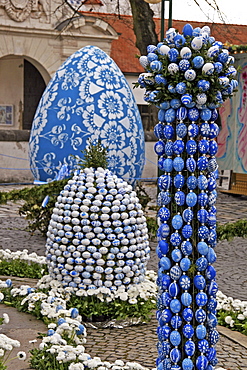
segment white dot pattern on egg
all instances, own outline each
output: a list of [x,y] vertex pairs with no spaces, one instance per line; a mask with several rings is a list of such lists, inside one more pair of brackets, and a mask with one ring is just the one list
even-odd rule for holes
[[[49,273],[52,278],[61,281],[64,287],[91,289],[102,286],[113,288],[120,285],[127,286],[140,283],[144,281],[150,251],[146,219],[135,191],[127,182],[121,179],[108,170],[101,172],[99,168],[90,170],[90,175],[96,185],[96,192],[93,197],[92,202],[102,190],[106,190],[103,201],[96,214],[92,205],[86,212],[83,203],[87,196],[90,184],[89,179],[88,169],[75,171],[73,178],[69,180],[57,198],[48,228],[46,246],[46,255]],[[77,214],[73,209],[75,199],[79,199],[77,191],[84,189],[81,197]],[[114,204],[119,203],[128,203],[126,211],[116,211]],[[68,223],[72,217],[66,216],[69,211],[76,221],[76,227]],[[111,208],[103,205],[106,201],[112,204]],[[100,188],[97,185],[97,178],[101,178]],[[93,215],[99,216],[95,222]],[[67,236],[60,235],[61,230]],[[69,197],[72,192],[72,187],[74,195]]]
[[71,173],[75,169],[77,162],[75,156],[81,156],[81,150],[85,149],[89,138],[94,141],[100,139],[103,146],[108,148],[109,169],[114,173],[132,183],[135,178],[140,178],[144,164],[144,134],[140,114],[132,92],[124,76],[117,65],[104,51],[94,46],[86,46],[69,57],[56,72],[43,93],[34,118],[29,143],[29,150],[30,166],[35,180],[50,181],[55,179],[62,165],[67,164]]

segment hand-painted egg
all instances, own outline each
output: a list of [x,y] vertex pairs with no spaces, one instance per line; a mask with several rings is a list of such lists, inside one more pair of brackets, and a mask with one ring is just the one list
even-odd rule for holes
[[171,256],[173,261],[175,262],[179,262],[182,258],[182,251],[181,253],[180,249],[176,248],[172,251]]
[[207,324],[209,328],[214,328],[217,326],[218,320],[217,322],[217,318],[213,313],[209,313],[207,317]]
[[172,179],[170,175],[161,175],[158,179],[158,185],[161,191],[162,190],[167,190],[171,187],[172,183]]
[[185,36],[189,36],[191,37],[193,32],[193,28],[190,24],[186,24],[183,28],[182,32],[184,35]]
[[200,272],[205,270],[207,268],[208,264],[208,262],[206,258],[204,257],[200,257],[196,260],[196,264],[195,264],[198,271],[200,271]]
[[196,329],[196,337],[199,339],[204,339],[206,337],[207,333],[206,327],[202,324],[201,324],[197,326]]
[[142,67],[146,68],[149,64],[149,62],[147,56],[141,56],[139,59],[139,61],[142,66]]
[[191,222],[194,216],[194,214],[192,210],[188,208],[184,210],[182,216],[185,222]]
[[200,223],[207,223],[208,219],[208,214],[207,210],[203,209],[200,209],[197,213],[197,218]]
[[225,64],[227,62],[228,58],[228,54],[224,52],[221,52],[217,57],[217,61],[223,63],[221,64]]
[[204,175],[199,175],[198,180],[198,187],[200,190],[204,190],[207,189],[208,184],[208,180],[206,176]]
[[183,272],[184,272],[188,271],[191,265],[191,262],[189,258],[187,257],[183,258],[180,262],[180,267]]
[[[165,138],[169,140],[173,138],[174,134],[174,129],[171,125],[167,125],[165,126],[164,127],[164,132]],[[169,112],[166,117],[168,119],[173,119],[174,115],[173,110],[171,107],[170,109],[172,109],[172,111]]]
[[171,141],[167,141],[165,145],[165,154],[168,156],[172,156],[174,152],[173,151],[173,142]]
[[204,277],[201,275],[196,275],[194,278],[193,283],[194,281],[194,285],[198,290],[202,290],[204,289],[206,285],[206,281]]
[[184,75],[185,79],[189,81],[193,81],[196,77],[196,73],[193,69],[189,69],[185,71]]
[[162,69],[162,63],[160,61],[156,60],[155,60],[151,62],[150,63],[150,67],[152,71],[156,72],[160,72]]
[[176,363],[180,361],[181,357],[181,351],[177,348],[173,348],[170,353],[170,358],[172,362]]
[[187,180],[187,185],[188,189],[193,190],[197,187],[197,178],[193,175],[192,175],[188,177]]
[[158,55],[157,54],[153,52],[149,52],[147,55],[147,58],[150,64],[152,61],[158,60]]
[[170,212],[168,208],[164,207],[163,207],[161,208],[160,208],[158,212],[158,216],[162,222],[167,221],[169,220],[170,216]]
[[194,122],[198,120],[199,118],[199,110],[196,108],[190,108],[192,109],[188,109],[188,117],[190,121]]
[[167,172],[171,172],[173,168],[173,160],[169,158],[166,158],[163,162],[163,167],[162,165],[163,170]]
[[184,350],[187,356],[193,357],[192,356],[194,355],[195,351],[195,343],[191,340],[189,340],[185,342],[184,346]]
[[170,63],[167,68],[168,72],[173,75],[177,73],[179,70],[179,68],[177,64],[175,63]]
[[192,95],[190,94],[183,94],[181,98],[181,102],[185,105],[188,106],[191,102],[192,104]]
[[175,37],[177,33],[175,29],[176,28],[169,28],[166,32],[166,38],[168,42],[173,42],[174,38]]
[[172,219],[172,225],[175,230],[179,230],[182,226],[183,225],[183,221],[182,216],[178,215],[175,215]]
[[162,101],[164,102],[160,103],[159,107],[164,110],[168,110],[166,109],[170,108],[170,102],[168,101]]
[[210,264],[214,264],[212,263],[216,262],[217,258],[216,254],[213,248],[209,247],[208,252],[206,256],[207,259]]
[[182,313],[182,315],[184,319],[186,322],[190,322],[193,318],[193,314],[194,316],[192,309],[190,308],[185,308]]
[[183,59],[179,62],[178,66],[179,64],[179,69],[184,72],[189,69],[190,65],[190,63],[187,59]]
[[170,308],[173,313],[178,313],[181,309],[181,305],[180,300],[176,299],[172,299],[170,303]]
[[207,352],[207,357],[208,361],[212,363],[212,362],[216,357],[216,349],[214,347],[210,347]]
[[171,266],[171,262],[169,258],[167,257],[162,257],[159,262],[159,266],[163,268],[165,270],[169,270]]
[[[218,166],[216,158],[213,158],[209,159],[207,168],[209,172],[215,172],[217,170]],[[215,189],[215,187],[210,187],[213,189]]]
[[[197,144],[195,140],[188,140],[186,144],[186,152],[190,155],[192,155],[196,153],[197,149]],[[190,159],[189,157],[188,159]]]
[[175,175],[175,176],[173,180],[174,184],[175,187],[179,189],[182,188],[185,182],[184,176],[182,174],[179,174]]
[[184,45],[186,40],[185,39],[183,35],[178,34],[175,36],[173,41],[177,49],[178,48],[179,48]]
[[167,86],[169,92],[172,93],[176,93],[176,90],[173,84],[169,84],[168,87]]
[[191,192],[187,194],[186,197],[186,204],[190,207],[194,207],[196,205],[197,201],[197,195],[193,192]]
[[[172,282],[169,287],[168,290],[169,294],[173,297],[175,297],[179,294],[180,290],[179,286],[176,282]],[[169,322],[172,316],[172,313],[169,320]],[[170,313],[172,312],[169,309]]]
[[215,57],[218,53],[219,55],[219,47],[217,45],[213,45],[215,46],[212,46],[208,49],[207,54],[210,58],[213,57]]
[[192,63],[194,67],[194,68],[199,69],[204,65],[204,61],[203,57],[199,56],[197,56],[193,58]]
[[184,306],[190,306],[192,302],[192,297],[190,293],[186,292],[182,293],[181,297],[181,301]]
[[182,95],[183,94],[186,92],[186,83],[182,82],[179,82],[176,86],[175,88],[177,93]]
[[194,37],[196,38],[192,39],[191,44],[192,49],[196,50],[200,50],[203,44],[203,41],[201,37],[200,36],[198,37]]
[[108,148],[109,169],[114,173],[120,175],[126,179],[141,177],[144,161],[144,135],[141,118],[131,90],[123,74],[111,58],[102,50],[94,46],[86,46],[69,57],[57,71],[45,90],[38,106],[33,122],[29,144],[29,154],[31,171],[36,180],[47,181],[54,180],[62,164],[68,164],[70,172],[76,164],[76,159],[72,156],[78,156],[86,146],[85,134],[94,141],[100,138],[102,145]]
[[182,330],[184,337],[188,339],[192,338],[194,334],[194,329],[192,325],[190,324],[185,324]]
[[165,137],[163,129],[164,127],[161,123],[157,123],[159,124],[156,124],[154,128],[154,132],[155,136],[159,139],[164,139]]
[[207,314],[206,314],[205,310],[201,309],[203,308],[198,308],[200,309],[197,309],[195,313],[195,317],[197,321],[197,322],[201,323],[205,322],[206,318],[207,318]]
[[173,246],[178,247],[180,244],[182,239],[180,234],[177,232],[175,232],[171,234],[170,238],[170,242]]
[[196,163],[195,159],[190,157],[191,158],[187,158],[186,163],[186,167],[188,171],[193,173],[195,171],[196,167]]
[[180,206],[184,205],[185,200],[185,196],[184,192],[180,191],[177,191],[174,196],[175,203]]
[[194,365],[192,360],[189,358],[185,358],[184,360],[183,358],[182,365],[182,369],[185,370],[190,370],[194,369]]
[[160,206],[166,205],[170,203],[172,198],[171,199],[171,194],[167,191],[162,191],[158,194],[157,203]]
[[[204,242],[201,241],[197,243],[197,249],[200,254],[206,256],[208,252],[209,248],[207,244]],[[205,209],[203,210],[199,210],[198,212],[202,211],[206,211],[207,212]]]
[[212,63],[205,63],[202,68],[202,72],[206,74],[207,75],[212,75],[214,72],[214,64]]
[[176,112],[175,109],[171,108],[170,107],[167,111],[166,109],[165,116],[165,120],[167,123],[171,123],[175,120],[176,116]]
[[196,95],[196,100],[197,104],[202,105],[206,103],[207,99],[207,95],[204,93],[200,93]]
[[205,121],[207,121],[211,119],[211,114],[212,114],[210,109],[206,108],[204,109],[202,109],[200,113],[200,118]]
[[197,82],[197,86],[199,89],[200,90],[204,92],[208,91],[210,87],[210,82],[206,80],[200,80]]
[[187,59],[187,60],[191,58],[192,54],[191,50],[189,50],[191,49],[187,47],[183,47],[180,51],[180,55],[183,59]]
[[179,284],[182,289],[184,290],[188,290],[190,287],[191,283],[190,278],[186,275],[182,275],[179,280]]
[[164,309],[163,311],[162,309],[161,316],[162,320],[165,324],[166,323],[170,322],[170,320],[172,316],[172,312],[168,309]]
[[167,54],[170,61],[172,62],[176,62],[178,58],[179,54],[178,50],[175,48],[171,48],[168,52],[168,54]]
[[217,344],[217,343],[219,339],[219,334],[217,330],[216,329],[212,329],[210,330],[209,331],[208,336],[208,340],[210,344],[210,345],[214,345]]
[[174,157],[173,163],[173,167],[175,171],[180,172],[183,170],[184,166],[184,160],[180,157],[176,157],[175,159]]
[[198,125],[194,123],[193,123],[189,125],[188,128],[188,135],[193,138],[194,137],[196,137],[198,135],[199,131]]
[[216,281],[211,281],[208,287],[207,288],[207,292],[210,297],[212,297],[216,298],[216,295],[218,291],[218,283],[217,285]]
[[177,109],[181,106],[181,102],[180,99],[177,99],[175,98],[171,100],[170,103],[171,108],[176,109]]
[[173,150],[175,154],[179,155],[183,152],[184,148],[184,142],[181,140],[180,139],[176,140],[173,144]]
[[208,165],[208,158],[206,156],[202,156],[198,158],[197,162],[197,166],[200,171],[205,171],[203,170],[207,169]]
[[154,149],[155,153],[159,156],[163,155],[165,152],[165,143],[162,141],[160,140],[154,144]]
[[196,359],[196,366],[197,370],[203,370],[207,368],[208,364],[208,359],[205,357],[207,356],[201,355]]
[[[185,119],[187,116],[187,109],[184,107],[179,107],[181,108],[177,109],[176,114],[176,118],[180,121],[186,120]],[[177,128],[176,129],[178,133],[178,127],[179,126],[179,127],[184,127],[184,126],[187,127],[185,125],[183,126],[180,125],[181,126],[178,125]],[[182,99],[184,95],[181,98],[182,103],[184,104],[182,100]],[[182,137],[184,136],[179,136]]]
[[170,49],[170,47],[166,45],[162,44],[164,45],[162,45],[158,48],[158,52],[162,55],[167,55]]

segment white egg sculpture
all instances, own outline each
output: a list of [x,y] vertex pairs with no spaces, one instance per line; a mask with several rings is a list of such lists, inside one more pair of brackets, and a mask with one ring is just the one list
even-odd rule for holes
[[144,164],[144,133],[140,114],[132,92],[124,76],[117,65],[104,51],[94,46],[86,46],[69,57],[56,72],[44,92],[40,101],[33,121],[29,144],[30,167],[35,180],[50,181],[55,179],[62,165],[67,165],[71,173],[76,167],[77,161],[74,156],[81,156],[81,151],[85,149],[89,137],[92,141],[100,139],[103,146],[108,148],[109,168],[114,173],[132,183],[136,178],[140,178]]
[[144,281],[147,264],[150,252],[146,219],[137,195],[132,186],[109,171],[101,168],[87,168],[83,170],[76,170],[72,179],[69,180],[57,198],[48,228],[46,246],[46,255],[49,273],[52,278],[61,282],[65,288],[69,286],[76,289],[95,289],[102,286],[115,290],[120,286],[128,288],[132,284],[138,284]]

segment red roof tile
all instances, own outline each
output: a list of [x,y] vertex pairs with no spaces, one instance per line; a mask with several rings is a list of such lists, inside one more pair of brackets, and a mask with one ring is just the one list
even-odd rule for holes
[[[91,12],[89,16],[94,16],[102,19],[111,25],[119,35],[119,39],[112,41],[111,56],[123,73],[141,73],[143,70],[139,63],[138,59],[136,56],[141,54],[135,45],[135,35],[133,29],[133,21],[131,16]],[[214,36],[217,41],[226,42],[237,45],[247,44],[247,25],[237,25],[205,22],[185,21],[173,20],[172,26],[175,28],[181,33],[185,24],[189,23],[194,27],[201,27],[207,25],[210,27],[212,36]],[[160,19],[155,18],[156,28],[157,32],[160,33]],[[165,26],[167,27],[169,21],[165,20]]]

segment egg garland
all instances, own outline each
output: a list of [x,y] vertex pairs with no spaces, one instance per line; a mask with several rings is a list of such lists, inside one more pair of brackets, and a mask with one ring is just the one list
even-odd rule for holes
[[157,253],[159,259],[157,283],[158,287],[157,308],[158,330],[158,349],[157,370],[169,369],[195,370],[213,369],[217,362],[215,346],[218,340],[216,312],[216,307],[212,303],[215,299],[217,291],[216,274],[213,264],[216,260],[216,209],[215,205],[217,197],[216,180],[217,162],[215,156],[217,152],[217,144],[215,140],[219,132],[219,128],[216,122],[218,115],[217,109],[227,98],[231,97],[238,84],[232,58],[222,44],[212,37],[208,26],[193,29],[188,23],[183,29],[182,36],[173,28],[167,31],[165,40],[152,50],[152,57],[162,63],[162,69],[159,63],[158,80],[156,72],[151,71],[150,64],[146,63],[144,68],[152,83],[143,83],[140,87],[146,89],[145,100],[159,108],[157,125],[154,131],[159,140],[154,147],[155,153],[159,155],[158,166],[163,173],[158,180],[159,192],[157,202],[159,207],[158,216],[159,227],[157,233],[158,244]]
[[110,171],[99,168],[85,168],[87,169],[74,171],[74,176],[69,180],[57,198],[48,228],[46,246],[46,257],[50,276],[61,282],[64,287],[70,287],[75,290],[80,289],[89,290],[104,286],[113,291],[117,290],[120,286],[127,290],[131,285],[140,283],[144,281],[146,269],[150,251],[148,237],[148,230],[142,207],[131,185],[119,178]]

